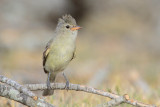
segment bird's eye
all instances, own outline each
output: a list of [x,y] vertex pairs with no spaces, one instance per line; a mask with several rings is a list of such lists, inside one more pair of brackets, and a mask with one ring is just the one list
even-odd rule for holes
[[66,27],[67,29],[71,27],[69,26],[68,24]]

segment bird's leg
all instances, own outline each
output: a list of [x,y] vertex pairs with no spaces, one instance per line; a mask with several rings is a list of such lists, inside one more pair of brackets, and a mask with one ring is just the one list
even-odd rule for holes
[[50,79],[49,81],[51,73],[49,71],[47,81],[47,89],[51,89],[50,83]]
[[63,71],[63,75],[66,81],[66,86],[65,87],[67,90],[68,92],[69,86],[69,82],[64,72]]

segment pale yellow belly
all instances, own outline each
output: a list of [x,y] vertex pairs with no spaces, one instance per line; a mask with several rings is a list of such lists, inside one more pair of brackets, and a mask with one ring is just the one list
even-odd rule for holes
[[75,49],[65,48],[66,49],[61,48],[61,49],[54,51],[56,50],[53,50],[50,52],[45,65],[45,69],[48,71],[52,72],[56,72],[63,71],[69,63],[71,60],[73,56],[74,50]]

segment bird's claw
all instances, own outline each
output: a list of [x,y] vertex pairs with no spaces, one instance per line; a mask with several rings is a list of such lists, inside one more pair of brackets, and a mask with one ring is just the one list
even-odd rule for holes
[[69,87],[69,81],[66,81],[65,89],[68,91]]
[[47,84],[47,89],[51,89],[51,88],[50,84]]
[[47,82],[47,89],[51,89],[50,82]]
[[69,82],[67,78],[64,73],[63,71],[63,75],[66,81],[65,89],[68,91],[69,87]]

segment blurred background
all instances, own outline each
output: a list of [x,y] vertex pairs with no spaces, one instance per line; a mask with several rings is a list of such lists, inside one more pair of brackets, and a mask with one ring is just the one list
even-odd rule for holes
[[[71,14],[76,19],[79,26],[84,27],[78,32],[76,57],[69,65],[65,71],[71,83],[80,84],[90,86],[117,94],[122,95],[127,93],[130,97],[146,103],[160,105],[160,65],[160,12],[159,14],[160,6],[160,0],[0,0],[0,74],[12,79],[22,84],[41,83],[45,83],[47,77],[42,68],[42,56],[46,43],[51,39],[59,17],[67,13]],[[107,98],[82,92],[56,90],[54,95],[46,98],[47,101],[59,107],[92,107],[110,100]],[[0,97],[0,107],[24,107],[22,105],[10,100]],[[61,73],[57,77],[56,82],[65,82],[65,81]],[[130,105],[124,104],[118,107],[131,107]],[[40,97],[42,92],[36,92]]]

